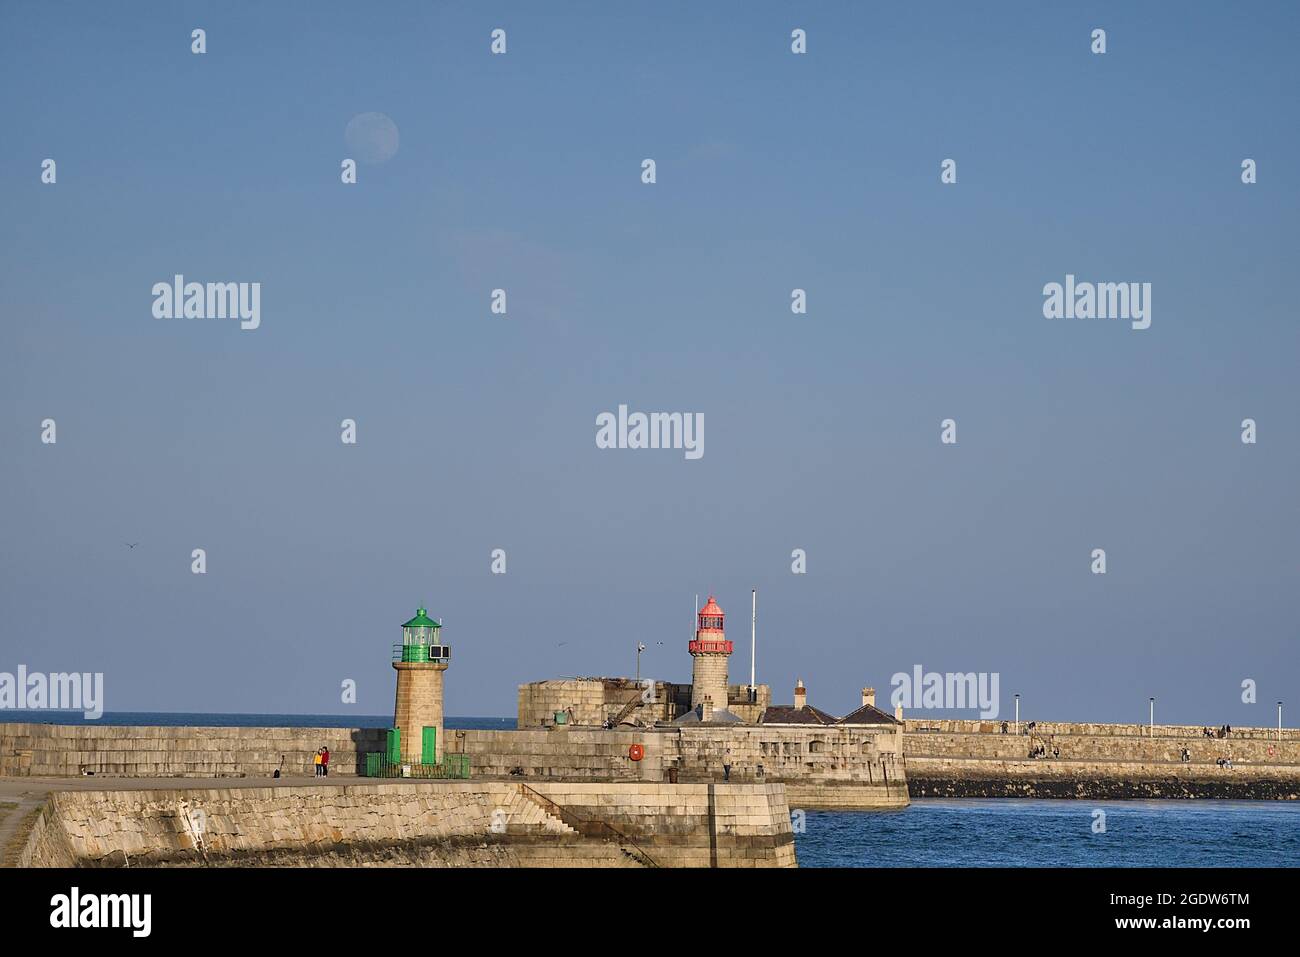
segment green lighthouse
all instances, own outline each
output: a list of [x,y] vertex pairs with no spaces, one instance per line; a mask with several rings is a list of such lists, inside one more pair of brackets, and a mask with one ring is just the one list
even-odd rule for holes
[[388,730],[386,751],[366,754],[366,775],[372,777],[469,778],[471,757],[461,751],[448,753],[443,740],[443,675],[450,662],[451,650],[441,637],[442,622],[429,616],[426,608],[419,606],[414,617],[402,624],[402,641],[392,645],[392,666],[397,673],[393,727]]

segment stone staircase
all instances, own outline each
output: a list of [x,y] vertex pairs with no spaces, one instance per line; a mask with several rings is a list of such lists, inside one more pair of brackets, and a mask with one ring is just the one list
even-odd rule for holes
[[535,795],[521,786],[518,794],[512,798],[508,805],[501,809],[504,813],[504,821],[508,833],[538,833],[573,835],[580,833],[545,805],[549,803],[544,798],[539,801]]
[[612,720],[612,727],[617,728],[635,710],[643,703],[642,697],[642,693],[639,689],[635,695],[627,702],[616,716]]
[[[622,856],[629,866],[659,867],[652,857],[631,838],[613,825],[605,821],[579,818],[576,814],[557,804],[539,792],[525,784],[518,784],[521,797],[533,803],[549,817],[560,822],[571,833],[600,838],[608,842],[617,844]],[[574,826],[570,827],[565,821],[571,821]]]

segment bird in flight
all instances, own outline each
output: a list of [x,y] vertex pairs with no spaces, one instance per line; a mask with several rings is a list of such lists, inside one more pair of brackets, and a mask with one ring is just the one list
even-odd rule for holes
[[133,549],[140,543],[123,543],[127,545],[128,549],[134,550]]

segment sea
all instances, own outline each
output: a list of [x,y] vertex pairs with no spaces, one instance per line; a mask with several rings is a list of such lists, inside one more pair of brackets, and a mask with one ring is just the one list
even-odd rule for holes
[[[0,722],[72,725],[88,724],[130,726],[235,727],[387,728],[392,726],[392,715],[334,714],[285,714],[117,712],[106,712],[98,719],[86,719],[81,712],[68,711],[3,709],[0,713]],[[459,730],[507,730],[516,727],[516,718],[480,717],[445,717],[444,728]]]
[[[917,799],[906,810],[875,812],[835,812],[792,809],[797,858],[801,867],[1300,867],[1300,802],[1252,802],[1211,800],[1114,801],[1019,799]],[[161,726],[389,727],[392,715],[204,714],[113,712],[91,722],[76,712],[0,710],[0,722]],[[516,726],[514,718],[453,716],[444,719],[447,729],[507,730]]]

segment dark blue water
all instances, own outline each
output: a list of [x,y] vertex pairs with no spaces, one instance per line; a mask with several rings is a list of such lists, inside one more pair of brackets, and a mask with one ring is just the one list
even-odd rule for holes
[[[1178,867],[1300,866],[1300,802],[1171,801],[961,800],[920,799],[901,812],[806,812],[804,833],[795,833],[799,866],[810,867],[1163,866]],[[1094,833],[1094,811],[1104,811],[1105,833]]]
[[[72,725],[91,724],[137,726],[230,727],[388,728],[392,726],[392,715],[216,714],[133,712],[107,712],[98,719],[88,720],[79,712],[65,711],[0,709],[0,722]],[[515,718],[448,716],[444,721],[444,728],[452,729],[506,730],[516,728]]]

